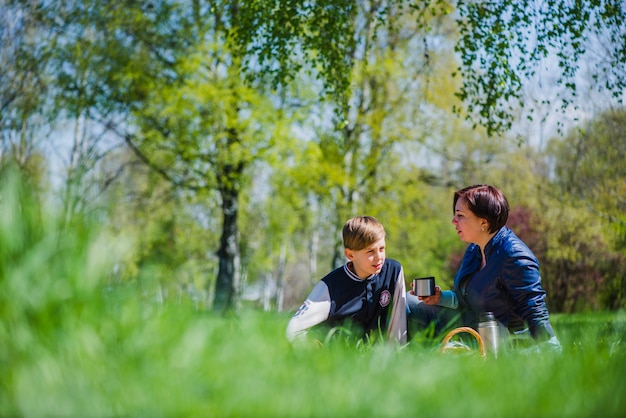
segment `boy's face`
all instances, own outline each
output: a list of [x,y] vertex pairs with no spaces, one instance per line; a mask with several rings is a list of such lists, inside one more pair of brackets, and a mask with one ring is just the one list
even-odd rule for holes
[[354,270],[358,277],[362,279],[366,279],[372,275],[380,272],[385,260],[385,238],[382,238],[369,246],[361,250],[353,250],[346,248],[344,251],[347,258],[352,261]]

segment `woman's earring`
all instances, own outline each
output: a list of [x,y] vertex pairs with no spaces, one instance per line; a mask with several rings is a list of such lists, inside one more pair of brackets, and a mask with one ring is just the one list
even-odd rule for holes
[[482,226],[481,229],[482,232],[486,231],[485,230],[484,226]]

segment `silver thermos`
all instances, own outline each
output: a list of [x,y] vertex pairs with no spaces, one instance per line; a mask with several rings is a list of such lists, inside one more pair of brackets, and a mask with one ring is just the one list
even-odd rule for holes
[[478,327],[478,332],[482,339],[486,354],[497,357],[499,340],[498,329],[498,324],[493,313],[494,312],[485,312],[480,315]]

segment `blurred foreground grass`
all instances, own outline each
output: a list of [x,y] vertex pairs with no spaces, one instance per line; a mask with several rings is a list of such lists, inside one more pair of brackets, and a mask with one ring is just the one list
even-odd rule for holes
[[626,359],[624,339],[626,332],[626,312],[555,315],[552,322],[563,345],[563,353],[530,355],[516,353],[483,360],[477,355],[440,354],[436,346],[415,342],[403,348],[380,344],[358,346],[338,338],[325,345],[295,348],[286,343],[284,332],[289,315],[245,310],[236,317],[225,318],[195,308],[190,304],[160,304],[146,299],[135,285],[110,283],[113,259],[120,248],[119,238],[108,238],[87,225],[62,225],[53,215],[41,215],[36,202],[14,182],[7,182],[0,191],[0,365],[0,417],[24,416],[101,417],[182,417],[186,416],[265,417],[384,417],[388,416],[497,417],[617,417],[626,415]]

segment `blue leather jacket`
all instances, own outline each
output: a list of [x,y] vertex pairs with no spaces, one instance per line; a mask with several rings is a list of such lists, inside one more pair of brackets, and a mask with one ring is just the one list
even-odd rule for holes
[[454,281],[454,289],[459,302],[459,307],[463,312],[463,319],[465,323],[475,327],[480,313],[489,311],[493,312],[497,320],[513,332],[522,330],[527,325],[532,336],[539,340],[547,340],[555,335],[549,320],[549,315],[545,300],[546,294],[542,287],[538,261],[527,245],[518,238],[507,226],[501,228],[485,247],[486,266],[481,270],[481,255],[479,245],[472,244],[468,247]]

